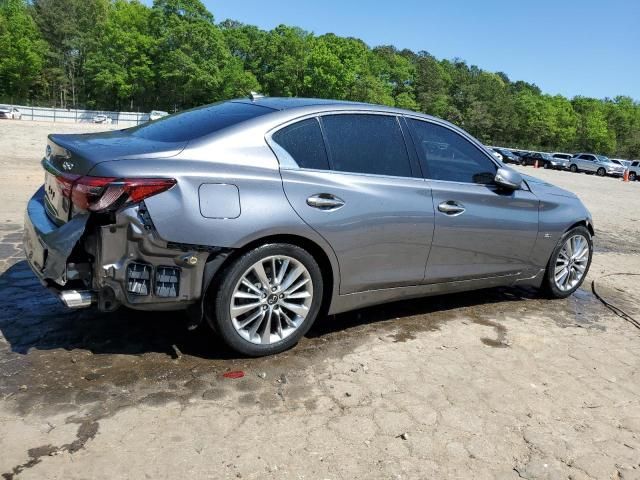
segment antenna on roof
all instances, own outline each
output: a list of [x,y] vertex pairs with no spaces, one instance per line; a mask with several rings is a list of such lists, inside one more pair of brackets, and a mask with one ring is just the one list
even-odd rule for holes
[[250,100],[255,101],[258,99],[263,98],[266,96],[253,91],[251,91],[249,95]]

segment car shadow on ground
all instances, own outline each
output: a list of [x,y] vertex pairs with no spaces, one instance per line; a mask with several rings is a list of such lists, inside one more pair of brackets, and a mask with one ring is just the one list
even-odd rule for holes
[[[193,332],[186,330],[186,315],[181,312],[140,312],[124,309],[108,314],[92,309],[73,311],[66,308],[40,284],[31,271],[25,260],[13,265],[0,276],[0,332],[14,353],[25,354],[32,350],[77,349],[87,350],[95,354],[138,355],[148,353],[162,353],[174,357],[184,354],[205,359],[231,359],[239,356],[224,345],[208,328],[200,328]],[[307,335],[307,340],[325,339],[333,334],[348,335],[353,329],[390,323],[399,318],[419,316],[420,329],[431,329],[448,317],[447,311],[486,306],[491,304],[537,298],[535,291],[520,289],[492,289],[483,291],[397,302],[338,315],[320,317]]]

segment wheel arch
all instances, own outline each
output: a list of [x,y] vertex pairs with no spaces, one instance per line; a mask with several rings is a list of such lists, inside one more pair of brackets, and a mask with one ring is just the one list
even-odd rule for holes
[[[284,243],[294,245],[303,249],[310,253],[318,263],[323,277],[323,296],[319,316],[328,313],[332,300],[339,290],[339,266],[333,252],[329,252],[316,242],[308,238],[298,235],[285,233],[287,234],[276,234],[260,237],[226,253],[223,259],[218,264],[214,273],[208,278],[203,279],[203,301],[204,311],[208,310],[206,300],[220,280],[222,274],[228,265],[247,252],[263,245],[278,243]],[[215,262],[217,255],[213,253],[208,261]]]
[[573,224],[566,229],[564,233],[565,233],[579,226],[584,226],[582,227],[588,228],[587,229],[593,238],[595,235],[595,231],[592,223],[588,219],[584,219]]

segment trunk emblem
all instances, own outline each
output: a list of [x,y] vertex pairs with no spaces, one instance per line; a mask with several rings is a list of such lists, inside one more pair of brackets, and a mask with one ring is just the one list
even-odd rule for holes
[[74,163],[70,161],[67,160],[62,163],[62,166],[63,170],[68,171],[72,170],[74,166]]

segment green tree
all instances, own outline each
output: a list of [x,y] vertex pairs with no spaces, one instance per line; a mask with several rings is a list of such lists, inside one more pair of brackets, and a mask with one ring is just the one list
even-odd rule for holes
[[43,74],[46,87],[46,97],[50,103],[62,106],[74,106],[84,103],[86,82],[83,72],[85,58],[88,49],[95,38],[101,34],[108,10],[110,0],[33,0],[33,15],[43,37],[49,43],[49,53]]
[[0,97],[5,98],[12,103],[24,102],[30,99],[33,88],[39,81],[44,64],[47,47],[46,43],[41,39],[37,26],[29,14],[25,0],[5,0],[0,6]]
[[151,15],[152,34],[158,39],[158,45],[155,51],[154,60],[156,79],[156,103],[168,109],[179,109],[208,103],[225,98],[225,94],[235,94],[238,89],[234,85],[244,88],[257,85],[253,76],[245,72],[232,56],[221,30],[214,24],[213,17],[199,0],[155,0]]
[[110,6],[102,34],[94,40],[87,55],[84,69],[88,93],[88,105],[101,108],[134,109],[149,103],[149,99],[153,92],[153,62],[152,58],[157,47],[156,42],[149,30],[150,10],[137,1],[115,0]]

